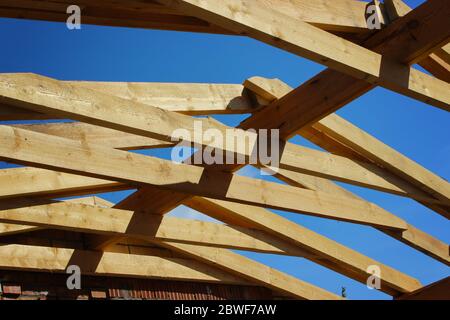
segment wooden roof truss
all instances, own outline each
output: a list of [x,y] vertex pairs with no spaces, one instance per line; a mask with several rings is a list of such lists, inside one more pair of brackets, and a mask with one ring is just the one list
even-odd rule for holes
[[[382,273],[382,291],[396,297],[408,296],[418,290],[425,290],[418,280],[286,219],[266,209],[276,209],[370,226],[446,265],[450,265],[449,246],[382,208],[359,197],[331,181],[340,181],[413,199],[448,219],[450,210],[450,184],[333,112],[374,88],[380,86],[450,112],[450,6],[447,0],[430,0],[412,11],[400,0],[387,0],[380,6],[382,30],[368,30],[365,13],[369,3],[351,0],[316,1],[310,0],[198,0],[112,1],[55,0],[35,1],[16,0],[0,2],[0,16],[65,22],[67,4],[79,4],[83,11],[83,23],[103,25],[228,34],[250,37],[321,64],[328,68],[295,89],[277,79],[251,78],[240,84],[182,84],[61,81],[34,74],[0,74],[0,120],[42,120],[34,124],[0,124],[0,159],[25,166],[0,170],[0,241],[53,228],[89,234],[85,250],[56,245],[48,246],[10,242],[0,247],[0,269],[64,271],[67,264],[79,264],[85,273],[258,285],[268,287],[281,296],[304,299],[341,299],[337,295],[230,251],[235,249],[305,258],[364,284],[369,276],[368,266],[378,265]],[[192,129],[194,121],[201,121],[203,126],[223,132],[230,129],[242,140],[250,129],[279,129],[282,148],[279,171],[275,175],[283,184],[235,175],[244,165],[203,165],[175,164],[169,161],[131,152],[140,149],[173,147],[174,130],[178,128]],[[179,205],[184,205],[226,223],[222,224],[164,216]],[[199,115],[251,113],[237,128],[231,128],[211,118],[192,118]],[[104,192],[135,189],[134,193],[117,205],[92,195]],[[319,151],[287,142],[295,134],[305,138],[327,151]],[[73,122],[48,122],[49,119],[69,119]],[[67,201],[55,200],[75,196],[85,196]],[[421,66],[429,73],[413,68],[413,63]],[[206,144],[193,138],[189,142]],[[225,152],[237,152],[224,147]]]

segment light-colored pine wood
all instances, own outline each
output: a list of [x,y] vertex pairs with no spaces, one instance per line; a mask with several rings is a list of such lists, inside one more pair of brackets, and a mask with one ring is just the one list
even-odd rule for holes
[[24,231],[25,225],[30,226],[28,231],[36,230],[36,227],[67,230],[88,233],[102,234],[112,236],[118,235],[142,239],[150,241],[155,240],[163,240],[244,250],[274,254],[292,255],[301,257],[309,254],[302,250],[260,230],[224,225],[216,223],[177,218],[113,208],[107,208],[84,202],[55,202],[43,203],[39,201],[22,200],[12,201],[0,202],[0,221],[5,222],[0,225],[1,234],[5,235]]
[[[6,126],[0,126],[0,157],[6,159],[21,163],[32,164],[39,167],[43,167],[100,178],[106,178],[137,185],[152,185],[184,193],[212,197],[218,199],[249,203],[261,206],[353,222],[403,230],[407,228],[404,221],[388,213],[375,205],[363,201],[346,199],[325,193],[302,189],[250,178],[220,172],[208,171],[200,167],[173,163],[165,160],[89,144]],[[105,167],[104,159],[108,159],[108,165]],[[70,155],[76,154],[76,159]]]
[[68,197],[81,195],[95,194],[134,188],[123,183],[89,177],[43,169],[28,167],[5,169],[0,170],[0,199],[12,198],[33,197],[41,196],[47,198],[55,198]]
[[[258,4],[253,1],[237,0],[226,0],[218,2],[212,2],[200,0],[157,0],[162,3],[240,34],[244,34],[251,37],[289,52],[317,62],[356,78],[364,80],[370,83],[379,85],[443,109],[450,111],[450,84],[432,77],[424,73],[398,62],[326,32],[306,23],[292,18],[268,7]],[[445,35],[447,31],[439,30],[440,34]]]
[[[184,83],[147,83],[103,82],[81,81],[65,81],[64,83],[68,84],[76,88],[86,88],[143,104],[154,106],[167,110],[189,115],[228,114],[232,114],[251,113],[257,110],[259,106],[251,101],[246,93],[243,91],[244,87],[239,84],[206,84]],[[49,113],[45,114],[17,107],[7,106],[0,108],[0,120],[38,120],[59,118],[59,116],[54,114]]]
[[[382,231],[410,246],[444,263],[449,264],[449,252],[448,245],[434,238],[410,225],[408,225],[408,231],[393,233],[380,229]],[[302,186],[314,190],[322,190],[326,192],[339,193],[344,195],[345,189],[342,188],[330,182],[317,184],[309,182],[305,183],[304,177],[295,172],[282,170],[275,176],[291,185]],[[270,101],[274,101],[277,97],[281,97],[285,95],[288,88],[279,83],[279,80],[266,80],[259,78],[246,80],[245,85],[251,84],[251,88],[258,94],[264,92],[266,97]],[[317,123],[299,132],[303,137],[311,139],[310,132],[313,132],[313,141],[326,149],[336,150],[334,146],[338,146],[338,149],[341,153],[341,146],[347,147],[344,141],[340,140],[336,135],[332,136],[337,140],[326,138],[325,142],[322,136],[315,133],[314,132],[320,132],[320,126],[326,127],[325,120],[322,120]],[[325,119],[336,119],[340,122],[346,123],[347,127],[352,128],[353,131],[345,136],[350,140],[354,136],[371,136],[335,114],[331,114]],[[438,206],[427,204],[428,207],[445,216],[448,216],[449,208],[443,208]],[[425,194],[422,190],[404,183],[400,183],[403,187],[417,194]],[[244,126],[252,125],[252,118],[258,121],[256,117],[252,116],[245,122]],[[348,196],[358,199],[362,199],[348,192]],[[357,159],[361,158],[365,159],[361,154],[357,153]],[[265,82],[276,82],[276,85],[265,84]],[[350,157],[355,157],[346,150],[345,153]],[[387,171],[380,168],[376,172],[382,172]],[[366,169],[372,166],[365,166]],[[390,176],[384,173],[383,176]],[[393,181],[399,181],[397,178]]]
[[[317,257],[310,260],[366,284],[368,274],[366,269],[371,265],[379,265],[383,274],[381,290],[389,294],[394,294],[400,292],[410,291],[421,286],[418,281],[391,268],[365,256],[358,252],[353,250],[284,218],[276,214],[263,209],[252,206],[199,197],[195,197],[186,202],[186,205],[194,209],[226,222],[229,220],[236,224],[251,225],[256,228],[277,236],[317,255]],[[450,260],[447,251],[447,264]]]
[[[53,1],[43,0],[39,1],[21,0],[3,0],[2,5],[3,9],[0,13],[4,16],[31,19],[43,19],[53,21],[65,21],[63,17],[68,4],[75,4],[82,5],[86,10],[84,23],[89,24],[111,25],[116,26],[145,28],[229,34],[229,31],[210,24],[200,19],[195,19],[182,12],[178,12],[170,8],[148,1],[108,1],[94,2],[86,0],[59,0]],[[352,0],[336,0],[332,2],[326,2],[306,0],[260,0],[265,2],[268,6],[292,17],[312,24],[325,30],[353,33],[360,33],[367,30],[367,24],[365,20],[365,4],[361,2]],[[122,19],[116,19],[119,11]]]
[[39,230],[39,227],[34,227],[25,225],[15,224],[4,223],[0,223],[0,235],[2,236],[15,234],[19,233],[28,232],[32,231]]
[[74,140],[96,143],[116,149],[127,150],[147,149],[171,147],[175,144],[164,141],[145,137],[144,137],[106,128],[79,122],[72,122],[68,123],[54,123],[32,124],[16,124],[11,126],[24,129],[67,138]]
[[[450,192],[450,187],[449,183],[383,143],[349,122],[335,114],[331,114],[321,120],[296,132],[327,150],[335,153],[337,145],[339,154],[341,146],[345,148],[344,155],[351,158],[362,159],[367,162],[354,162],[351,166],[358,163],[376,175],[381,175],[391,182],[405,191],[416,195],[416,199],[421,201],[423,196],[439,199],[447,203],[446,197],[438,194]],[[277,83],[280,81],[276,79],[277,85],[260,85],[264,80],[256,78],[247,80],[244,84],[253,90],[259,87],[255,93],[265,92],[266,97],[272,96],[273,104],[265,109],[262,113],[272,107],[272,110],[277,110],[277,98],[282,99],[286,96],[287,87]],[[244,127],[251,126],[255,122],[260,125],[261,116],[255,115],[244,121]],[[436,206],[430,206],[431,201],[426,205],[444,216],[448,216],[449,209]],[[295,133],[296,123],[295,118],[291,119],[292,125],[285,126],[286,134],[290,136]],[[384,167],[400,178],[396,178],[381,168],[374,167],[369,161]],[[333,162],[339,162],[343,158],[333,158]],[[368,178],[367,173],[361,172],[359,176],[364,175]],[[354,174],[357,168],[353,168],[350,174]],[[351,154],[346,150],[351,149]],[[275,80],[265,80],[271,82]],[[342,175],[342,171],[337,174]],[[408,183],[402,182],[404,180]]]
[[59,272],[64,272],[69,265],[78,265],[83,274],[90,275],[128,276],[150,278],[219,283],[246,284],[249,282],[221,270],[190,259],[168,258],[94,251],[88,251],[53,247],[31,246],[14,244],[0,245],[0,268],[5,269]]

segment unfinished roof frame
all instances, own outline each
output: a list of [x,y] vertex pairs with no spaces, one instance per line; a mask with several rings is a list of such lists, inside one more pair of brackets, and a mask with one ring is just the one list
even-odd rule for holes
[[[89,250],[11,243],[0,248],[0,268],[7,269],[62,272],[69,262],[78,261],[86,266],[87,274],[147,277],[265,286],[281,296],[302,299],[341,299],[337,295],[230,251],[234,249],[302,257],[363,283],[371,276],[368,266],[378,265],[382,273],[380,290],[397,298],[405,298],[427,289],[416,279],[277,215],[267,209],[278,209],[371,226],[445,264],[450,265],[449,245],[416,228],[397,216],[353,194],[330,180],[336,180],[413,199],[448,219],[450,210],[450,183],[333,113],[378,85],[446,111],[450,111],[450,6],[446,0],[430,0],[412,11],[400,0],[387,0],[380,8],[382,30],[368,30],[366,19],[367,3],[351,0],[335,0],[327,4],[310,0],[260,0],[257,5],[252,0],[159,0],[151,1],[127,0],[120,4],[109,0],[92,2],[80,0],[3,1],[0,7],[0,16],[65,22],[68,2],[82,7],[83,23],[103,25],[228,34],[247,36],[329,67],[297,88],[292,88],[278,79],[250,78],[239,84],[113,83],[57,80],[33,74],[0,74],[0,120],[44,120],[37,124],[0,125],[0,159],[28,167],[0,170],[0,239],[53,229],[88,233]],[[199,120],[204,127],[223,132],[230,129],[243,140],[249,129],[280,129],[280,168],[274,175],[287,186],[233,174],[247,164],[193,166],[135,154],[130,150],[172,147],[176,128],[192,129],[195,115],[251,113],[237,128],[230,128],[211,118]],[[155,256],[153,250],[136,255],[117,251],[117,242],[137,241],[172,252],[175,257]],[[163,216],[182,204],[222,221],[226,225]],[[89,195],[101,192],[139,189],[117,205]],[[290,143],[288,139],[299,134],[327,151],[317,151]],[[58,118],[76,120],[70,123],[49,123],[45,120]],[[58,201],[54,199],[71,196],[89,196],[69,201]],[[412,67],[417,63],[427,70],[428,74]],[[252,165],[265,170],[271,170],[260,162]],[[208,145],[193,138],[189,142]],[[222,146],[224,152],[238,152]],[[155,169],[143,176],[145,168]],[[45,256],[42,261],[32,257]]]

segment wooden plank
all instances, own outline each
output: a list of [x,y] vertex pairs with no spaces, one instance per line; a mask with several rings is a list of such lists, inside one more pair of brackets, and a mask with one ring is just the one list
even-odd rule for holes
[[342,299],[341,297],[281,272],[257,262],[249,259],[225,249],[204,247],[165,241],[156,241],[163,246],[187,255],[206,263],[222,269],[228,272],[239,276],[272,289],[292,296],[296,298],[312,300],[338,300]]
[[[409,225],[408,226],[408,231],[398,233],[393,233],[379,229],[382,231],[402,242],[444,263],[449,264],[449,250],[448,245]],[[276,176],[291,185],[302,186],[314,190],[321,188],[320,190],[336,193],[345,191],[344,189],[332,183],[327,183],[315,184],[308,181],[305,183],[303,177],[297,173],[281,170]],[[270,101],[275,99],[279,96],[283,96],[289,88],[287,85],[282,85],[279,80],[269,80],[277,84],[265,84],[264,79],[258,78],[254,81],[251,79],[245,83],[251,83],[251,87],[254,92],[258,94],[264,92],[265,97]],[[312,130],[314,139],[313,142],[317,143],[324,148],[334,150],[336,145],[338,146],[341,153],[340,146],[347,146],[338,139],[334,140],[325,135],[325,141],[323,136],[314,133],[314,131],[321,132],[317,129],[319,123],[322,123],[326,120],[322,120],[299,133],[307,138],[311,138],[310,133]],[[333,113],[326,118],[337,119],[346,123],[355,130],[355,131],[347,137],[369,135]],[[427,206],[444,216],[448,216],[449,210],[438,206],[428,204]],[[252,125],[253,115],[249,120],[245,122],[244,126]],[[362,199],[358,197],[350,194],[353,198]],[[354,155],[344,151],[351,157]],[[358,153],[356,158],[360,158],[360,154]],[[419,195],[421,193],[419,188]]]
[[370,48],[376,48],[376,52],[382,52],[384,59],[388,57],[404,63],[413,64],[418,62],[446,44],[450,41],[450,24],[448,17],[450,14],[450,9],[446,0],[431,0],[425,2],[402,17],[392,22],[385,28],[381,31],[373,34],[369,39],[364,42],[364,45]]
[[[135,185],[152,185],[184,193],[206,196],[219,199],[249,203],[261,206],[353,222],[403,230],[406,228],[405,222],[374,205],[363,201],[344,199],[332,195],[234,175],[226,173],[210,171],[200,167],[173,163],[169,161],[132,153],[84,143],[6,126],[0,126],[0,158],[15,162],[53,169],[71,173],[77,173],[98,178],[107,178]],[[77,154],[76,160],[70,155]]]
[[64,272],[69,265],[78,265],[84,275],[132,276],[136,277],[208,282],[217,283],[244,284],[249,282],[230,274],[196,261],[188,259],[154,257],[142,255],[134,255],[105,252],[68,249],[52,247],[32,246],[11,244],[0,245],[0,268],[5,269],[59,272]]
[[9,200],[0,202],[0,229],[2,235],[23,231],[24,225],[31,226],[29,231],[37,229],[36,227],[67,230],[88,233],[137,238],[149,241],[155,240],[163,240],[209,246],[276,254],[296,256],[302,257],[308,253],[265,232],[258,230],[195,220],[170,217],[127,210],[111,208],[79,202],[34,201],[22,199],[14,201]]
[[[266,43],[317,62],[356,78],[379,85],[443,109],[449,111],[450,97],[450,84],[434,78],[407,66],[319,29],[313,26],[280,13],[269,7],[262,6],[251,1],[229,0],[218,2],[208,2],[196,0],[158,0],[169,6],[206,20],[240,34],[244,34]],[[448,39],[447,31],[439,30],[441,36]],[[450,30],[450,26],[445,29]]]

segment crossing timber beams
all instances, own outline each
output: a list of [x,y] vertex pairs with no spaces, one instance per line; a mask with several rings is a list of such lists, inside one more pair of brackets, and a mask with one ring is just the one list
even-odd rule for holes
[[[405,224],[401,219],[392,216],[379,207],[357,200],[353,201],[345,200],[335,196],[269,182],[224,173],[208,171],[200,167],[185,165],[174,164],[169,161],[107,148],[96,145],[89,145],[70,140],[6,126],[1,126],[0,131],[1,135],[0,158],[6,159],[25,164],[32,164],[39,167],[50,168],[67,172],[74,172],[98,178],[108,178],[138,186],[147,184],[185,193],[254,204],[279,209],[310,214],[342,220],[403,230],[407,228]],[[104,166],[102,159],[108,159],[108,167]],[[70,156],[76,154],[76,159]],[[148,172],[143,177],[142,172]],[[153,168],[150,172],[147,168]],[[299,198],[305,201],[299,202]]]
[[[450,45],[448,44],[436,50],[428,56],[418,61],[419,65],[428,71],[436,77],[447,82],[450,82]],[[386,10],[386,14],[390,17],[388,18],[393,21],[409,13],[412,10],[401,0],[386,0],[384,4]]]
[[[21,128],[30,128],[35,131],[61,135],[81,141],[100,143],[105,142],[115,148],[134,149],[141,145],[151,147],[159,147],[170,146],[171,142],[163,143],[153,138],[166,140],[179,138],[174,134],[180,127],[192,133],[190,137],[191,141],[204,144],[203,138],[196,140],[196,122],[202,121],[202,125],[205,129],[213,128],[225,133],[226,126],[207,120],[196,120],[190,117],[176,114],[147,105],[145,108],[143,104],[134,105],[128,100],[99,93],[78,87],[68,86],[51,79],[27,74],[0,75],[0,81],[4,80],[0,89],[0,93],[5,101],[17,106],[50,113],[59,113],[65,116],[92,123],[109,126],[112,130],[77,124],[56,124],[41,126],[17,126]],[[368,186],[386,191],[409,196],[428,202],[432,201],[419,194],[410,193],[382,178],[378,177],[376,173],[371,175],[367,169],[360,165],[355,163],[352,170],[345,171],[350,175],[341,174],[342,168],[351,166],[352,162],[336,156],[327,156],[334,157],[333,166],[336,170],[327,176],[331,170],[316,166],[321,162],[314,161],[322,154],[290,144],[286,144],[280,159],[280,167],[302,173],[315,173],[347,182]],[[119,136],[119,129],[145,136],[134,140],[132,135]],[[233,129],[236,135],[242,139],[253,135],[238,129]],[[35,94],[25,96],[21,95],[22,89],[21,84]],[[253,151],[253,144],[244,151],[248,158]],[[313,161],[308,161],[307,154],[313,152]],[[95,101],[95,104],[85,105],[90,100]],[[321,163],[326,165],[329,161],[325,158]],[[356,170],[362,171],[358,179]],[[234,152],[235,148],[223,150]],[[226,148],[222,143],[217,147]],[[132,147],[125,147],[126,142]],[[75,93],[68,93],[71,89]],[[55,103],[57,96],[59,103]]]
[[[217,2],[212,2],[200,0],[159,0],[169,6],[209,21],[240,34],[244,34],[266,43],[325,65],[338,71],[373,84],[378,84],[387,88],[443,109],[450,112],[450,84],[432,77],[392,59],[357,45],[303,22],[251,1],[239,0],[228,0]],[[450,26],[444,30],[429,30],[427,31],[439,33],[442,38],[439,43],[449,38]],[[444,0],[436,0],[432,2],[439,6]],[[419,13],[425,10],[421,7],[418,7]],[[445,21],[449,21],[444,13]]]
[[296,278],[280,272],[276,270],[225,249],[205,247],[164,241],[158,241],[162,246],[192,257],[208,264],[211,264],[226,271],[240,276],[251,281],[292,296],[310,300],[339,300],[343,298],[317,287],[304,282]]
[[[286,143],[280,162],[292,165],[292,170],[300,171],[312,175],[346,182],[412,198],[431,204],[444,204],[446,203],[430,197],[424,192],[418,192],[396,177],[369,163],[361,163],[339,156],[318,151],[288,143]],[[52,123],[48,124],[26,125],[14,125],[13,127],[24,129],[86,142],[100,144],[118,149],[126,150],[156,148],[170,146],[172,145],[162,141],[124,133],[115,130],[79,123]]]
[[[367,279],[367,267],[374,264],[380,266],[384,275],[382,279],[382,291],[395,295],[399,292],[408,291],[415,287],[420,287],[419,282],[391,268],[369,258],[332,240],[327,238],[269,211],[251,206],[198,197],[194,197],[186,202],[185,204],[194,209],[226,222],[228,220],[238,224],[249,225],[277,236],[298,246],[304,250],[310,251],[314,256],[308,258],[315,262],[352,278],[358,281],[365,283]],[[313,257],[317,254],[317,258]]]
[[[403,190],[410,190],[414,193],[421,194],[427,193],[434,198],[448,201],[449,197],[444,195],[450,191],[449,183],[383,143],[344,119],[335,114],[331,114],[321,120],[308,126],[303,126],[298,133],[327,150],[334,152],[337,146],[338,154],[343,147],[346,156],[367,161],[367,165],[363,165],[366,169],[381,173],[383,169],[378,169],[370,164],[370,161],[385,168],[411,184],[410,186],[392,177],[388,179],[398,186],[403,186]],[[272,104],[259,113],[252,116],[242,123],[243,128],[255,125],[259,125],[261,117],[259,115],[268,110],[278,111],[279,101],[287,97],[288,85],[282,86],[279,80],[266,80],[259,78],[246,80],[245,85],[257,94],[262,94],[268,99],[272,97]],[[293,135],[297,120],[293,120],[291,125],[286,126],[286,135]],[[431,208],[444,216],[448,216],[448,208],[440,208],[433,205]],[[273,85],[264,84],[268,81],[277,83]],[[383,176],[390,177],[389,173]],[[347,150],[351,150],[350,155]],[[293,119],[302,119],[298,117]]]
[[[255,121],[259,121],[263,127],[280,128],[282,136],[287,136],[300,129],[317,121],[347,104],[375,87],[365,81],[359,80],[331,69],[326,69],[285,96],[279,95],[280,100],[274,103],[274,106],[267,108],[255,115]],[[448,19],[443,17],[450,15],[448,3],[444,0],[429,1],[409,14],[370,37],[360,44],[383,55],[383,60],[387,56],[395,57],[400,62],[408,64],[414,62],[415,57],[428,52],[433,48],[449,41],[449,35],[443,29],[450,30],[450,24],[445,27],[439,23],[445,23],[449,24]],[[442,83],[443,87],[448,87],[441,92],[448,97],[450,90],[448,83]],[[422,21],[416,28],[410,28],[414,21]],[[435,11],[441,12],[444,16],[436,16]],[[277,119],[271,122],[267,119]]]
[[[80,4],[84,23],[245,35],[330,67],[294,90],[279,80],[251,78],[242,85],[222,84],[192,84],[61,81],[30,74],[0,74],[0,120],[21,121],[14,125],[0,125],[0,159],[37,168],[0,169],[0,268],[62,272],[69,263],[80,264],[86,273],[138,277],[150,277],[197,281],[262,285],[282,295],[302,299],[338,299],[336,295],[234,253],[230,249],[303,257],[362,283],[370,276],[369,266],[378,265],[381,270],[381,291],[396,297],[406,297],[423,289],[419,281],[286,219],[266,208],[293,212],[371,226],[445,264],[450,265],[449,246],[379,207],[356,196],[328,179],[344,182],[412,198],[449,218],[450,184],[333,113],[338,109],[378,85],[450,112],[449,1],[430,0],[412,11],[399,0],[387,0],[381,7],[382,29],[369,31],[366,25],[366,2],[348,0],[322,1],[300,0],[153,0],[106,0],[94,3],[86,0],[8,0],[0,2],[0,15],[63,21],[68,17],[65,10],[69,4]],[[243,156],[244,161],[226,165],[187,162],[179,164],[130,151],[140,149],[171,148],[180,140]],[[249,164],[263,170],[270,170],[260,156],[255,163],[256,137],[253,129],[280,128],[280,166],[274,176],[286,184],[244,177],[233,173]],[[199,122],[202,130],[211,129],[226,135],[229,129],[240,142],[247,140],[247,151],[196,135]],[[171,217],[164,214],[182,204],[226,223],[213,223]],[[62,201],[56,198],[138,189],[116,205],[95,196]],[[211,118],[191,117],[203,114],[252,114],[236,128],[230,128]],[[314,150],[286,142],[297,133],[322,147],[326,152]],[[80,122],[41,122],[29,125],[21,120],[71,119]],[[417,63],[429,71],[429,75],[411,67]],[[61,235],[79,239],[58,242]],[[177,130],[188,131],[189,138]]]
[[[93,2],[86,0],[40,0],[36,1],[12,0],[3,0],[0,9],[0,16],[5,17],[56,21],[66,22],[67,17],[66,9],[69,4],[80,5],[83,16],[83,23],[90,24],[157,29],[230,34],[232,32],[209,23],[201,19],[190,16],[183,12],[179,12],[168,7],[160,5],[155,1],[126,0],[121,2],[106,0]],[[353,33],[358,33],[368,31],[365,17],[366,3],[350,0],[336,0],[329,3],[307,0],[261,0],[268,6],[275,9],[296,19],[304,21],[326,30]],[[380,23],[386,23],[383,19]]]

